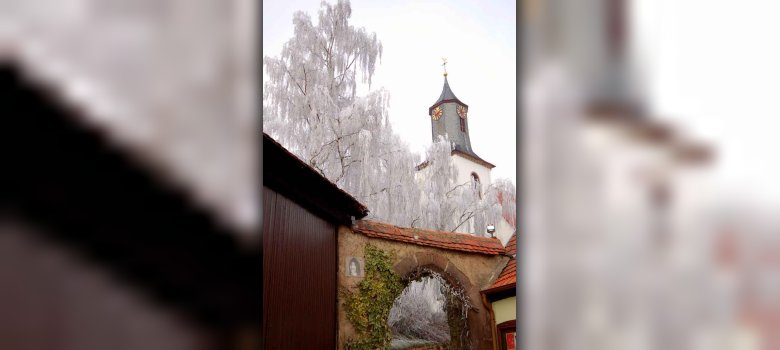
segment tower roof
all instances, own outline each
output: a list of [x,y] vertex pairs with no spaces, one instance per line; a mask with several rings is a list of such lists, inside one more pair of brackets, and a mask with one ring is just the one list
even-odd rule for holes
[[457,98],[452,91],[448,83],[447,77],[445,75],[445,79],[443,89],[441,94],[438,100],[436,101],[437,103],[446,100],[458,99]]
[[[432,138],[435,143],[438,136],[443,136],[448,135],[453,145],[452,153],[461,155],[469,159],[490,169],[495,166],[476,155],[471,147],[466,117],[468,106],[456,97],[449,85],[446,70],[444,71],[444,83],[441,94],[435,103],[427,110],[430,116],[434,109],[443,104],[451,105],[442,110],[439,119],[432,119]],[[450,104],[455,104],[466,108],[463,113]]]
[[447,79],[447,75],[445,73],[444,78],[445,78],[443,88],[441,94],[437,100],[430,108],[431,109],[435,108],[438,105],[446,101],[456,101],[461,104],[467,107],[468,106],[457,98],[454,94],[450,87]]

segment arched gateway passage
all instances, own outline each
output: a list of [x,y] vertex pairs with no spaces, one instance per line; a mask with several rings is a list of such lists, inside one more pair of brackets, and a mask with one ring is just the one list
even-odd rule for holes
[[[478,292],[489,285],[501,271],[508,259],[501,244],[497,239],[453,233],[399,227],[387,224],[363,220],[350,227],[343,227],[339,230],[338,251],[340,263],[338,280],[340,288],[354,289],[362,278],[358,276],[351,276],[346,262],[352,257],[361,259],[365,245],[370,244],[380,249],[394,252],[393,270],[402,278],[406,290],[411,288],[425,290],[419,284],[427,281],[429,292],[431,285],[440,289],[441,293],[433,293],[430,297],[428,315],[432,324],[442,327],[441,322],[446,322],[445,332],[450,341],[434,341],[451,349],[493,349],[493,337],[490,315]],[[339,305],[339,348],[356,333]],[[404,322],[397,317],[386,321],[401,322],[400,327]],[[414,330],[414,326],[406,323],[407,328]],[[436,316],[438,306],[443,312]],[[422,304],[408,306],[422,308]],[[399,298],[405,298],[403,291]]]
[[420,266],[409,272],[404,277],[405,289],[395,301],[389,317],[388,322],[393,332],[393,340],[392,349],[406,349],[419,345],[442,345],[454,349],[468,349],[472,348],[469,336],[468,314],[473,305],[461,283],[456,279],[439,267],[434,265]]

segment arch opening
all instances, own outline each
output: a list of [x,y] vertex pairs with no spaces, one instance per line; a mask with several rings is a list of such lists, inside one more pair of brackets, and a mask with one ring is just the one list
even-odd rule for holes
[[396,299],[388,317],[388,323],[392,332],[391,349],[407,349],[420,346],[442,345],[449,349],[470,349],[468,322],[468,314],[472,306],[464,289],[457,281],[438,269],[431,267],[420,267],[408,274],[404,280],[406,287]]

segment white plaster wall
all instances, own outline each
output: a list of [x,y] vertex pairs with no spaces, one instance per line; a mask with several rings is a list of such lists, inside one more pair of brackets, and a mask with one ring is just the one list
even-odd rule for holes
[[[638,322],[648,317],[640,311],[642,307],[653,308],[659,305],[672,305],[688,298],[700,298],[708,294],[706,259],[708,232],[706,212],[711,192],[707,182],[707,168],[694,168],[673,158],[670,146],[644,142],[632,138],[623,129],[602,124],[590,124],[583,128],[583,141],[593,178],[589,196],[592,206],[581,208],[594,218],[589,225],[587,236],[593,242],[587,246],[589,260],[584,264],[596,274],[588,274],[586,288],[594,292],[583,300],[583,306],[611,314],[618,302],[634,306],[623,316]],[[663,234],[668,235],[665,249],[657,250],[658,237],[657,214],[651,200],[651,189],[654,181],[665,181],[672,191]],[[693,309],[670,307],[670,314],[664,317],[675,317],[689,314]],[[656,329],[669,319],[665,318],[642,325],[638,329]],[[701,288],[679,282],[693,280],[687,276],[701,277]],[[633,327],[629,321],[624,324],[610,324],[610,328],[617,331],[626,326]],[[650,343],[651,339],[635,340],[630,342],[632,347]],[[605,334],[601,340],[608,342],[618,341],[616,335]],[[608,304],[599,305],[598,300],[611,300]],[[588,318],[582,320],[582,327],[587,327]],[[654,294],[656,299],[648,298],[647,292]],[[712,307],[704,302],[699,307]]]
[[[490,175],[490,169],[482,165],[472,161],[458,154],[453,154],[452,156],[457,172],[457,183],[461,184],[465,183],[470,185],[472,172],[478,175],[481,185],[481,193],[484,194],[486,189],[492,182]],[[485,228],[479,228],[475,227],[474,220],[470,220],[467,224],[460,227],[456,232],[480,235],[486,235]]]
[[490,173],[490,169],[482,165],[472,161],[458,154],[454,154],[452,157],[457,171],[457,181],[459,184],[471,182],[471,173],[473,172],[477,174],[482,184],[483,194],[488,185],[492,183]]
[[498,300],[492,303],[492,307],[494,311],[495,319],[495,323],[498,324],[508,321],[512,320],[516,320],[516,298],[517,297],[513,296],[505,299]]
[[[457,170],[457,175],[456,180],[458,184],[470,184],[471,180],[471,173],[474,172],[479,176],[483,194],[492,181],[490,169],[473,161],[455,153],[452,158]],[[496,226],[496,234],[503,244],[507,244],[506,243],[514,232],[514,228],[502,218],[499,223],[494,223]],[[415,180],[421,183],[427,180],[427,168],[423,168],[415,173]],[[465,224],[455,231],[459,233],[473,234],[475,230],[474,225]]]

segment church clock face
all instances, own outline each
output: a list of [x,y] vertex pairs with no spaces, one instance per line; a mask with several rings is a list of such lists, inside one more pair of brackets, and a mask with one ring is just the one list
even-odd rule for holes
[[443,113],[441,106],[437,106],[437,107],[433,109],[431,116],[434,121],[439,120]]
[[465,119],[467,115],[467,111],[466,107],[458,105],[457,108],[457,112],[460,117],[464,119]]

